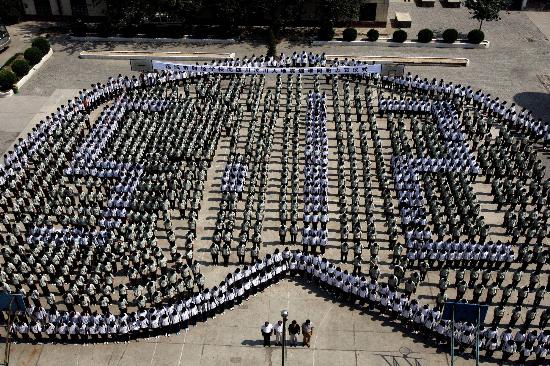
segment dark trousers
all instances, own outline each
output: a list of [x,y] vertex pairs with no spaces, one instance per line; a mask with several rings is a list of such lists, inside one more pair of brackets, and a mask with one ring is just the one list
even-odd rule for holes
[[348,253],[346,252],[341,252],[341,262],[346,263],[347,263],[347,259]]
[[263,333],[262,331],[263,339],[263,346],[266,347],[266,346],[269,347],[271,346],[270,341],[271,334],[269,333]]

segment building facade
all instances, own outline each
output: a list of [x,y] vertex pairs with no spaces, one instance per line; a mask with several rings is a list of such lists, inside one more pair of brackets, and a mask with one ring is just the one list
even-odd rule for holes
[[57,17],[100,17],[105,15],[105,2],[102,0],[21,0],[22,2],[25,15],[42,18]]
[[[100,17],[105,15],[106,5],[104,0],[21,0],[25,14],[30,17],[45,18],[68,17],[88,18],[89,17]],[[358,16],[350,21],[346,21],[349,25],[362,26],[385,26],[387,21],[389,4],[390,0],[357,0],[358,4]],[[301,21],[307,25],[316,23],[321,18],[321,0],[304,0],[300,17]]]

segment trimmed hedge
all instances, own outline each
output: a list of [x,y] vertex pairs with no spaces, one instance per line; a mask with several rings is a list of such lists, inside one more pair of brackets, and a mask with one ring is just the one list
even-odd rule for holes
[[432,41],[434,35],[432,30],[428,29],[423,29],[419,31],[417,37],[419,42],[424,43],[428,43]]
[[473,44],[480,44],[485,38],[484,32],[478,29],[473,29],[475,30],[470,31],[467,36],[469,42]]
[[28,74],[29,71],[31,67],[30,66],[29,62],[25,60],[16,60],[11,64],[11,68],[14,73],[20,78]]
[[373,42],[378,40],[379,36],[379,32],[375,29],[370,29],[367,33],[367,37],[368,41],[369,41]]
[[446,29],[443,33],[442,37],[444,42],[447,43],[454,43],[458,38],[458,31],[455,29]]
[[355,41],[357,38],[357,30],[354,28],[346,28],[343,32],[343,37],[344,41],[349,41],[347,42]]
[[41,51],[43,55],[45,55],[50,51],[51,47],[49,42],[46,38],[42,37],[38,37],[33,39],[32,43],[32,47],[36,47],[37,48]]
[[319,40],[324,41],[330,41],[334,38],[335,32],[332,22],[327,22],[323,24],[320,26],[318,33]]
[[0,69],[0,91],[4,91],[4,92],[8,91],[12,88],[14,84],[16,79],[16,75],[11,71],[6,69]]
[[408,36],[406,31],[399,29],[394,32],[392,36],[392,41],[395,42],[402,43],[406,41]]
[[29,64],[33,66],[39,63],[43,56],[42,52],[38,48],[34,47],[33,47],[26,49],[24,53],[24,57],[29,63]]

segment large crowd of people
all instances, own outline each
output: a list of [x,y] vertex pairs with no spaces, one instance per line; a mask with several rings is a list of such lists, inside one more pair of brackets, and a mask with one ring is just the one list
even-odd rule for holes
[[[20,341],[89,343],[128,340],[176,333],[235,306],[285,276],[299,276],[349,304],[384,314],[437,342],[447,341],[454,330],[461,351],[474,346],[475,326],[466,322],[454,326],[440,317],[446,300],[488,304],[492,307],[490,321],[480,332],[480,346],[490,357],[498,349],[505,360],[516,354],[519,359],[545,359],[549,345],[548,323],[550,312],[543,301],[549,288],[548,256],[550,182],[536,151],[550,142],[549,126],[530,113],[473,88],[411,76],[327,75],[328,86],[321,86],[318,75],[312,76],[314,89],[302,94],[304,75],[277,76],[274,88],[266,85],[266,76],[165,71],[130,77],[119,76],[85,90],[40,122],[5,155],[0,174],[2,221],[0,286],[3,293],[24,295],[27,311],[17,314],[10,331]],[[208,250],[216,266],[220,254],[226,267],[235,251],[239,266],[216,287],[206,288],[203,264],[196,256],[197,227],[207,179],[220,179],[219,207]],[[276,250],[262,258],[264,224],[275,128],[283,120],[279,200],[279,245],[302,245],[301,249]],[[259,56],[211,63],[222,66],[290,67],[362,65],[354,59],[329,60],[323,55],[299,52],[274,58]],[[333,125],[336,136],[337,238],[329,233],[329,136]],[[496,225],[503,237],[496,241],[474,185],[482,175],[492,191],[490,203],[505,214],[503,222]],[[414,297],[430,271],[440,274],[434,303],[422,305]],[[207,177],[224,131],[230,151],[219,177]],[[387,280],[382,281],[385,265],[380,250],[392,253]],[[340,263],[330,261],[328,248],[338,248]],[[353,270],[347,268],[349,250],[353,252]],[[389,132],[389,143],[382,142],[381,129]],[[368,270],[364,270],[365,247],[369,253]],[[174,220],[184,221],[184,227],[176,229]],[[383,206],[377,215],[376,197]],[[503,310],[514,304],[511,315]],[[300,161],[303,165],[303,178],[300,182]]]

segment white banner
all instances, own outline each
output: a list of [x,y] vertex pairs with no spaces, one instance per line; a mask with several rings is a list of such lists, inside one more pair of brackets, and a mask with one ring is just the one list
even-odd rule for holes
[[381,72],[381,65],[377,64],[358,66],[322,67],[249,67],[227,66],[197,65],[184,64],[160,61],[152,61],[154,70],[174,70],[199,73],[248,74],[369,74]]

